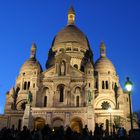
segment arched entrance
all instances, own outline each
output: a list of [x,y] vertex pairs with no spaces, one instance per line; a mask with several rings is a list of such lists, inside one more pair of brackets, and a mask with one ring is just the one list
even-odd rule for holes
[[61,126],[64,126],[64,123],[62,119],[60,118],[55,118],[54,120],[53,118],[52,125],[54,128],[57,128]]
[[80,133],[82,132],[83,124],[80,118],[75,118],[71,120],[70,125],[70,126],[72,130],[77,132]]
[[106,119],[106,132],[108,136],[109,134],[109,121],[110,120]]
[[22,130],[21,129],[22,120],[20,118],[18,121],[18,130]]
[[43,128],[45,124],[45,120],[43,118],[39,117],[35,119],[34,123],[34,127],[35,129],[39,129]]

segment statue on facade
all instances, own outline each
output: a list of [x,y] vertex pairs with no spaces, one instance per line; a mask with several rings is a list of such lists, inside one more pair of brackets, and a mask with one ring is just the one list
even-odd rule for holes
[[92,94],[92,93],[89,89],[88,91],[88,103],[91,104],[91,100],[93,99]]
[[53,98],[53,105],[55,108],[56,104],[56,97],[57,91],[54,91]]
[[28,91],[27,102],[27,104],[30,104],[32,101],[32,95],[31,91]]
[[118,96],[119,98],[118,91],[119,87],[118,87],[116,83],[115,83],[114,87],[115,99],[116,105],[116,109],[118,109]]
[[61,64],[61,73],[60,71],[61,75],[65,75],[65,63],[63,61]]

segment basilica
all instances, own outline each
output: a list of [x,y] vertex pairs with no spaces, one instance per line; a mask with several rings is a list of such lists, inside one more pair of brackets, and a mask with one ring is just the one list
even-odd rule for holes
[[99,47],[100,51],[100,57],[94,62],[93,55],[87,36],[75,25],[75,12],[72,7],[68,10],[67,25],[57,33],[52,42],[52,44],[49,50],[48,57],[45,70],[42,69],[41,65],[36,57],[37,47],[35,43],[32,44],[30,52],[30,56],[23,64],[20,69],[15,82],[15,86],[10,89],[6,94],[6,98],[4,114],[0,116],[0,128],[5,127],[13,127],[20,130],[25,125],[31,130],[35,128],[42,128],[45,124],[49,124],[52,128],[62,126],[66,127],[69,126],[79,133],[86,124],[90,130],[94,131],[95,124],[103,125],[104,130],[109,132],[116,128],[121,126],[128,130],[130,129],[128,114],[129,116],[129,103],[128,96],[122,88],[119,82],[119,78],[117,74],[114,66],[110,59],[107,56],[106,47],[104,42],[101,42]]

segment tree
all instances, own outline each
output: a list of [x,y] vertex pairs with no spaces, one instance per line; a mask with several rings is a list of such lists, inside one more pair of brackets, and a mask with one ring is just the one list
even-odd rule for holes
[[18,88],[17,86],[16,91],[13,87],[13,93],[12,97],[13,99],[13,103],[11,104],[11,108],[12,110],[16,110],[16,105],[18,94],[20,90],[19,86]]
[[124,126],[125,120],[125,118],[120,116],[114,116],[114,124],[116,129],[117,129]]
[[[135,126],[139,126],[140,128],[139,124],[140,126],[140,111],[135,111],[137,112],[133,112],[132,116],[133,122],[134,127]],[[128,121],[130,121],[130,114],[127,115]]]
[[137,123],[140,129],[140,110],[136,111],[135,113],[137,117]]

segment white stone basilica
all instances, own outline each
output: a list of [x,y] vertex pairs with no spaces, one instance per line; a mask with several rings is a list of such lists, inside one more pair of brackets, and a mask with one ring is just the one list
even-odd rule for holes
[[46,63],[46,70],[43,71],[41,66],[39,62],[36,57],[36,50],[37,48],[35,44],[32,45],[31,50],[30,58],[23,64],[17,77],[15,86],[11,88],[9,92],[6,95],[6,100],[4,114],[0,116],[0,127],[10,127],[14,126],[15,128],[20,129],[24,125],[31,129],[44,127],[43,126],[48,123],[51,127],[58,127],[62,124],[65,128],[68,124],[73,130],[80,132],[82,128],[87,124],[89,129],[93,131],[96,123],[103,124],[104,129],[110,131],[115,127],[122,126],[128,130],[130,127],[127,116],[129,115],[129,105],[128,96],[122,89],[119,82],[119,78],[117,74],[114,66],[111,61],[107,58],[106,53],[106,48],[105,44],[101,41],[100,48],[100,55],[99,59],[95,63],[93,60],[93,55],[91,50],[90,45],[86,36],[75,24],[75,13],[73,8],[70,8],[68,12],[68,22],[67,26],[63,28],[60,32],[58,32],[53,41],[48,55],[48,59]]

